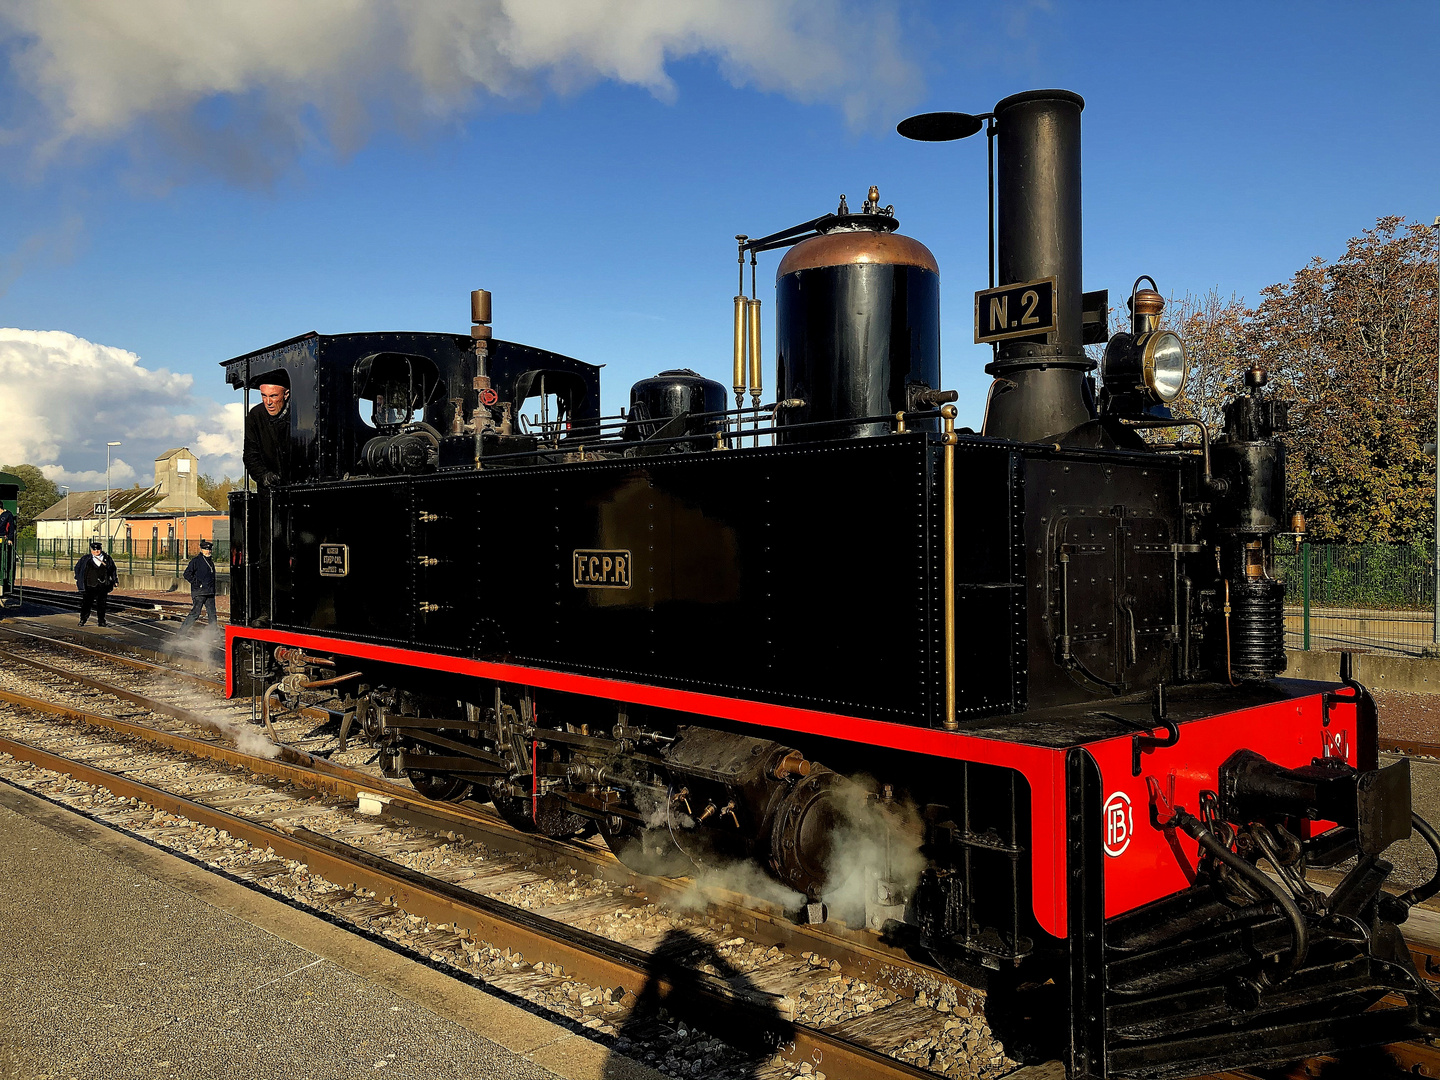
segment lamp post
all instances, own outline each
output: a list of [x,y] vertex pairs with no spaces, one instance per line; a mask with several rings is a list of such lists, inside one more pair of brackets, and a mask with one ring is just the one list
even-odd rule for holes
[[110,545],[111,495],[111,483],[110,479],[111,457],[110,449],[122,445],[118,440],[113,442],[107,442],[107,461],[106,478],[107,482],[105,508],[105,548],[108,552]]
[[[68,487],[63,486],[59,489],[65,494],[65,512],[66,526],[65,537],[67,541],[67,556],[72,553],[72,547],[70,543],[70,511],[69,507],[70,491]],[[38,559],[38,539],[37,541],[37,561]]]

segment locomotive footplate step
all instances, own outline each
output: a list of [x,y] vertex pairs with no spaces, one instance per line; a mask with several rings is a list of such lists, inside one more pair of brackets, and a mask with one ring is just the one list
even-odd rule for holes
[[10,870],[0,900],[5,946],[0,948],[0,1074],[69,1076],[332,1077],[388,1076],[421,1078],[462,1075],[527,1080],[608,1076],[656,1079],[658,1074],[527,1010],[326,921],[7,785],[0,785],[0,864]]

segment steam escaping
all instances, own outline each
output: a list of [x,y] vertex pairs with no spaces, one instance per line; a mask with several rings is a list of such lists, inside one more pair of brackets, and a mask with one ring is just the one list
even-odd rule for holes
[[233,742],[237,750],[246,754],[272,760],[279,757],[280,748],[265,734],[263,729],[246,723],[242,724],[219,718],[211,717],[210,721],[218,732]]
[[13,70],[39,106],[30,137],[44,159],[77,140],[107,140],[136,135],[166,143],[206,170],[244,182],[266,182],[301,154],[323,142],[343,154],[355,151],[381,125],[411,134],[444,125],[485,103],[535,104],[547,91],[572,94],[603,79],[644,89],[666,102],[678,93],[667,66],[676,60],[710,57],[730,84],[783,95],[804,103],[833,102],[855,129],[892,117],[920,95],[918,70],[900,48],[896,0],[611,0],[325,0],[302,4],[279,0],[224,4],[145,0],[97,5],[75,0],[16,0],[0,12],[0,40],[8,36]]
[[828,908],[828,917],[858,927],[884,919],[868,920],[867,915],[888,913],[899,919],[901,905],[894,901],[911,895],[927,862],[920,849],[924,833],[918,828],[912,808],[879,801],[872,793],[874,787],[862,778],[835,788],[835,806],[839,823],[830,840],[830,852],[825,864],[827,879],[821,898]]
[[280,749],[265,733],[262,728],[247,723],[235,721],[217,712],[211,704],[209,698],[196,691],[190,690],[162,676],[158,676],[152,681],[159,687],[163,687],[164,698],[196,715],[209,727],[233,743],[240,752],[273,761],[279,757]]
[[728,900],[724,893],[732,893],[774,905],[783,911],[792,912],[800,908],[806,901],[804,894],[792,889],[776,880],[754,863],[736,862],[697,868],[690,876],[688,887],[675,902],[681,909],[704,910],[710,902]]

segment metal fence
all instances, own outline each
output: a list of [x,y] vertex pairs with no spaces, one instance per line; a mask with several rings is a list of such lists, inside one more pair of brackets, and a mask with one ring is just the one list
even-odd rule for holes
[[[183,540],[129,540],[114,538],[108,548],[120,572],[161,575],[182,573],[189,560],[200,552],[199,539]],[[47,539],[28,538],[18,541],[18,568],[22,577],[26,566],[39,567],[73,568],[81,556],[89,552],[90,537]],[[228,552],[216,549],[215,554],[217,571],[223,574],[228,571]]]
[[1351,650],[1402,656],[1435,655],[1435,572],[1433,550],[1429,545],[1355,544],[1300,544],[1298,549],[1290,548],[1277,544],[1276,573],[1286,586],[1286,648],[1324,651]]

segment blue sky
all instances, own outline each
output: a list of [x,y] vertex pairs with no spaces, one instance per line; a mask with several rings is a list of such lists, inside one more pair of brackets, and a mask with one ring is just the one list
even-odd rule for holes
[[[159,85],[120,108],[112,91],[77,89],[76,73],[129,49],[126,88],[160,65],[146,51],[185,31],[163,25],[137,0],[129,27],[86,36],[22,0],[6,27],[0,99],[0,327],[63,332],[108,351],[77,367],[66,338],[22,339],[0,363],[0,459],[27,454],[64,482],[81,484],[103,469],[105,437],[125,439],[125,466],[148,483],[151,451],[198,443],[206,472],[235,467],[235,419],[218,361],[301,332],[400,329],[467,331],[470,288],[493,290],[496,334],[606,365],[606,412],[622,407],[631,381],[678,364],[727,380],[735,233],[763,234],[832,209],[843,191],[856,206],[871,183],[941,263],[945,384],[962,390],[962,422],[979,423],[988,353],[970,344],[971,294],[986,285],[983,138],[936,146],[908,143],[894,133],[895,120],[925,109],[986,110],[1005,94],[1049,85],[1084,94],[1085,287],[1122,293],[1139,273],[1153,274],[1164,292],[1257,293],[1390,213],[1428,222],[1440,212],[1440,3],[1243,4],[750,3],[788,33],[727,39],[706,14],[740,10],[717,2],[611,5],[623,21],[694,9],[694,25],[659,44],[661,77],[632,51],[576,58],[574,43],[534,47],[502,93],[419,100],[405,89],[403,73],[336,71],[299,86],[261,64],[223,91]],[[514,6],[450,0],[455,9]]]

